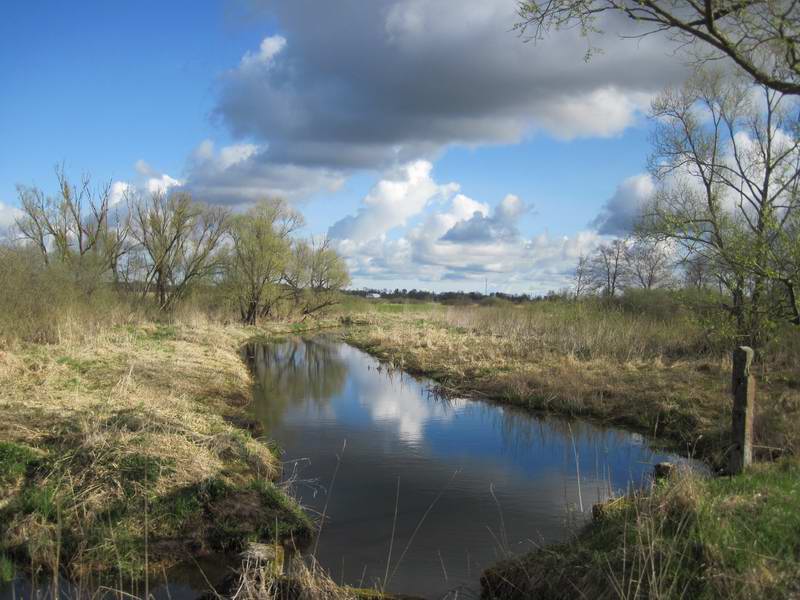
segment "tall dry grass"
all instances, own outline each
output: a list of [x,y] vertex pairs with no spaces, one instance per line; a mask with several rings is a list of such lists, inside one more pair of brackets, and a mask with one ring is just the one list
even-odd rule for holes
[[501,338],[510,349],[524,359],[541,352],[553,352],[563,356],[584,360],[604,358],[622,362],[683,357],[690,356],[700,358],[707,350],[705,337],[701,327],[684,311],[678,311],[669,319],[654,318],[650,315],[627,312],[620,307],[592,300],[583,302],[547,302],[499,307],[450,307],[441,315],[434,318],[446,325]]

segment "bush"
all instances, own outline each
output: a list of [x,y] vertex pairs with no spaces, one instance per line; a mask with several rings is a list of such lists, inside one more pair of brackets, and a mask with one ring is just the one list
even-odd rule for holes
[[8,345],[16,341],[43,343],[53,343],[65,336],[82,336],[91,332],[99,326],[124,319],[133,309],[113,288],[111,284],[106,282],[89,291],[84,287],[81,277],[62,264],[47,265],[40,254],[32,248],[0,246],[0,280],[3,284],[0,288],[0,345]]
[[647,317],[652,320],[663,321],[669,321],[680,315],[685,315],[687,311],[687,306],[680,294],[672,290],[666,289],[649,289],[630,288],[625,290],[624,294],[616,300],[616,304],[625,312]]

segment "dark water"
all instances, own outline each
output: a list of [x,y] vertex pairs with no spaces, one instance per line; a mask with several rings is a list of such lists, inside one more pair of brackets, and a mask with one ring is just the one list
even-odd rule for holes
[[373,358],[343,343],[323,339],[295,341],[247,348],[248,361],[258,381],[251,411],[265,425],[266,437],[277,441],[284,451],[285,473],[301,502],[312,512],[327,514],[317,547],[317,558],[338,582],[369,586],[386,581],[387,590],[435,598],[451,590],[460,589],[459,597],[476,596],[481,570],[498,559],[530,549],[536,544],[562,540],[590,513],[592,504],[608,497],[610,493],[646,484],[655,462],[675,458],[651,451],[640,436],[583,422],[532,416],[511,408],[475,401],[438,399],[424,382],[381,366]]

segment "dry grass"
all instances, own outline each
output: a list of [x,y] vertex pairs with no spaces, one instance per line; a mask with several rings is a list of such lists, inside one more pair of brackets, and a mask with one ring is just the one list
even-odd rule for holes
[[287,575],[276,577],[272,572],[271,565],[249,560],[243,562],[236,584],[230,595],[231,600],[400,600],[400,597],[373,589],[356,588],[337,585],[331,578],[318,564],[313,557],[303,557],[295,556],[287,569]]
[[198,320],[190,326],[152,324],[117,326],[87,334],[62,335],[57,343],[47,345],[19,343],[0,353],[0,461],[14,466],[12,479],[0,482],[0,551],[14,556],[17,561],[54,570],[68,566],[72,575],[110,568],[135,573],[171,562],[189,553],[232,549],[248,537],[309,536],[310,523],[271,482],[279,475],[280,464],[265,445],[231,423],[249,396],[250,377],[237,349],[253,332],[239,327],[223,327]]
[[[352,325],[345,334],[350,342],[406,370],[435,378],[446,391],[508,402],[534,409],[589,416],[638,430],[669,441],[681,451],[701,456],[716,464],[722,463],[730,420],[729,380],[730,358],[707,348],[703,331],[687,317],[666,321],[615,311],[602,312],[590,306],[541,303],[533,306],[504,308],[456,307],[434,312],[370,313],[348,317]],[[780,449],[769,452],[790,453],[796,449],[800,411],[797,372],[785,369],[761,378],[757,422],[757,444]]]

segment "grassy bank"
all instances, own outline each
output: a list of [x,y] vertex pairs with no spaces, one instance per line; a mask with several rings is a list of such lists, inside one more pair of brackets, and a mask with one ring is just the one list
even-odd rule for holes
[[482,578],[483,598],[509,600],[591,598],[595,599],[674,598],[711,599],[718,598],[797,598],[800,592],[800,462],[794,459],[784,459],[778,463],[757,465],[743,476],[706,479],[685,473],[659,483],[651,493],[621,498],[606,505],[589,527],[569,543],[543,548],[526,556],[507,560],[486,571]]
[[[372,310],[355,312],[345,317],[349,342],[408,371],[434,378],[446,391],[568,415],[580,415],[640,431],[666,443],[681,452],[706,459],[711,465],[723,465],[730,424],[730,356],[716,348],[702,327],[680,309],[654,316],[586,303],[542,302],[520,306],[490,307],[444,307],[415,309],[415,305],[378,305]],[[760,457],[794,453],[800,438],[800,377],[794,365],[800,356],[800,336],[796,335],[776,352],[773,362],[760,368],[755,437]]]
[[280,474],[280,464],[268,447],[242,428],[241,408],[250,398],[250,377],[237,349],[254,331],[200,322],[189,325],[117,325],[86,336],[69,336],[50,344],[14,343],[0,351],[0,568],[7,578],[11,565],[49,572],[60,571],[80,581],[108,571],[119,577],[136,577],[192,555],[239,551],[248,539],[302,543],[310,537],[313,524],[275,482]]

